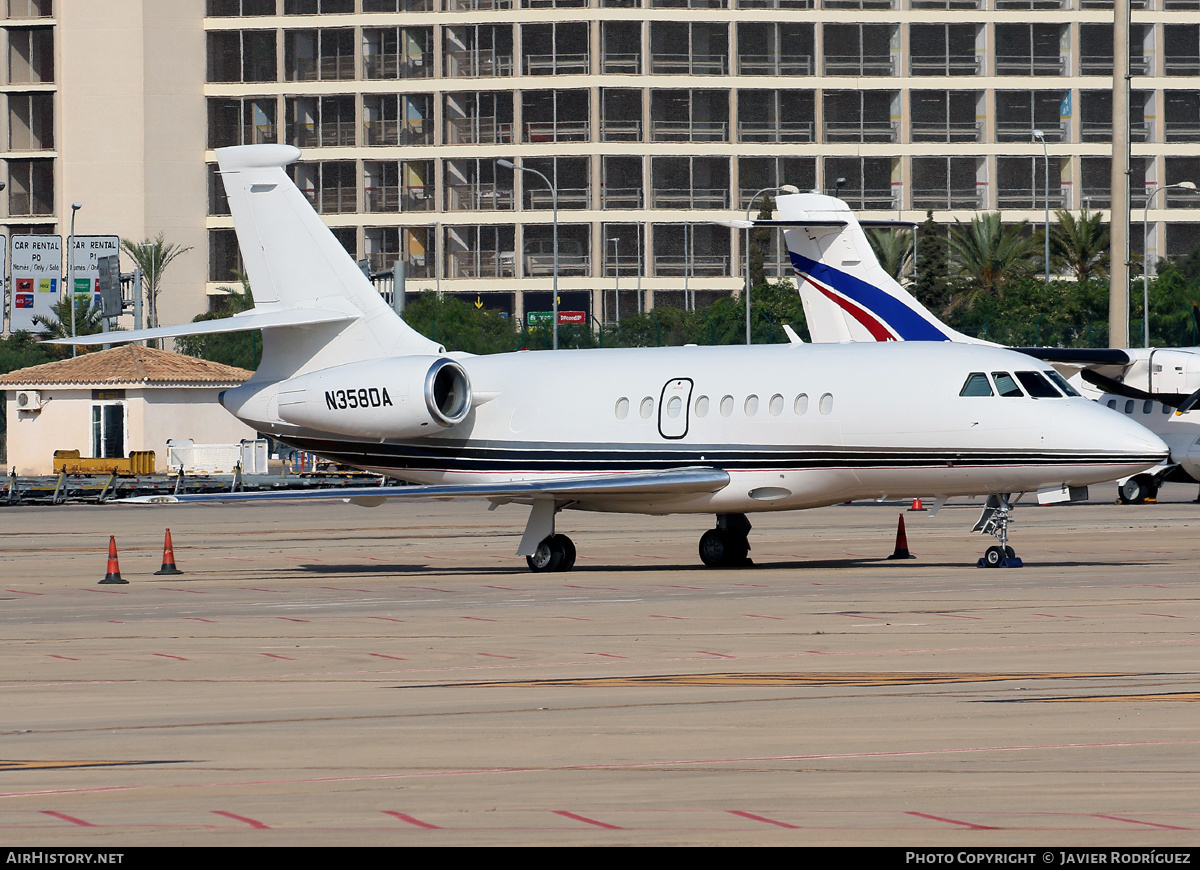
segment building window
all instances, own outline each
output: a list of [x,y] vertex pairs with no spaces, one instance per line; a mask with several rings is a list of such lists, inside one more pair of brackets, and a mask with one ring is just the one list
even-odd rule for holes
[[513,170],[499,165],[491,158],[460,158],[445,161],[443,179],[445,194],[445,211],[474,211],[513,210],[515,206],[513,194]]
[[50,159],[42,160],[9,160],[9,214],[15,216],[53,215],[54,211],[54,162]]
[[40,27],[38,28],[14,28],[8,30],[9,48],[9,82],[15,84],[27,84],[53,82],[55,74],[54,67],[54,51],[53,32],[51,28]]
[[288,81],[316,81],[351,80],[355,79],[354,54],[354,31],[350,29],[325,29],[285,31],[285,61],[286,77]]
[[125,458],[125,403],[92,404],[92,458]]
[[449,26],[444,28],[443,60],[446,77],[482,77],[511,75],[513,71],[513,31],[511,25],[486,25],[471,25]]
[[30,18],[44,18],[53,16],[53,0],[8,0],[8,15],[9,19]]
[[505,91],[493,92],[458,92],[446,94],[443,113],[445,129],[443,140],[447,144],[500,144],[513,142],[513,93]]
[[207,0],[206,13],[209,17],[273,16],[277,13],[276,0]]
[[342,14],[351,14],[355,11],[354,6],[354,0],[284,0],[284,15]]
[[209,233],[209,282],[238,282],[237,274],[245,273],[236,236],[234,229],[211,229]]
[[670,90],[651,90],[651,142],[723,142],[728,140],[729,112],[729,92],[722,90]]
[[362,35],[363,61],[363,78],[368,79],[401,79],[429,77],[433,75],[433,29],[428,27],[393,27],[364,29]]
[[355,100],[352,95],[320,97],[289,97],[286,101],[286,115],[287,119],[286,142],[299,148],[353,146],[355,142]]
[[814,92],[810,90],[739,90],[738,95],[738,141],[760,143],[815,142],[813,120],[815,101]]
[[9,150],[23,151],[50,150],[54,148],[54,99],[52,94],[41,93],[35,94],[22,94],[14,93],[9,95]]
[[265,82],[277,80],[275,31],[271,30],[255,31],[221,31],[209,33],[207,49],[208,82]]
[[278,142],[277,117],[277,99],[272,96],[257,97],[224,98],[212,97],[208,98],[208,147],[213,148],[237,145],[260,144],[273,144]]

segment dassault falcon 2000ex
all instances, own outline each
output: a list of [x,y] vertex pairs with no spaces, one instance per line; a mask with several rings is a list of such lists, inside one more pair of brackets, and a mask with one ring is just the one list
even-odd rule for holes
[[[1167,452],[1164,444],[1142,427],[1095,403],[1054,392],[1053,397],[1008,399],[963,395],[963,386],[979,379],[1044,378],[1030,357],[1001,349],[941,344],[729,346],[520,352],[485,356],[452,353],[418,334],[389,308],[283,170],[301,152],[285,145],[220,148],[216,153],[256,307],[223,320],[99,336],[97,342],[262,328],[262,363],[248,383],[223,393],[223,406],[253,427],[297,448],[410,483],[315,494],[371,506],[389,498],[473,496],[532,507],[518,550],[533,571],[566,571],[575,563],[575,545],[554,527],[560,510],[713,514],[717,524],[700,538],[700,558],[709,566],[746,564],[750,513],[817,507],[858,499],[1070,491],[1155,465]],[[168,501],[256,501],[275,493],[164,497]],[[1007,528],[1006,509],[992,509],[993,526]],[[990,547],[995,563],[1013,553]]]
[[[817,193],[778,197],[780,219],[763,223],[783,228],[797,278],[810,335],[814,342],[946,341],[995,347],[1000,345],[957,332],[938,319],[877,264],[861,226],[843,201]],[[1127,504],[1154,497],[1163,482],[1200,482],[1200,348],[1156,348],[1110,349],[1031,347],[1018,349],[1052,364],[1085,396],[1131,417],[1161,437],[1170,449],[1169,457],[1149,472],[1119,480],[1118,497]],[[1030,395],[1038,395],[1036,386],[1024,385]],[[737,226],[753,226],[742,220]]]

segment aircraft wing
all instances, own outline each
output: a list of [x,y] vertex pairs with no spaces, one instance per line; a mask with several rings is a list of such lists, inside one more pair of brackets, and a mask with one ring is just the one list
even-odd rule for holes
[[1082,367],[1099,366],[1129,366],[1132,360],[1127,352],[1120,349],[1098,348],[1021,347],[1011,347],[1012,350],[1033,356],[1048,362],[1074,364]]
[[659,471],[475,484],[376,486],[316,490],[216,493],[145,496],[118,500],[123,503],[152,504],[207,502],[244,502],[294,500],[341,500],[371,505],[393,498],[447,498],[468,497],[516,499],[548,496],[566,498],[589,496],[649,496],[715,492],[729,484],[729,474],[723,470],[709,467],[691,467]]
[[291,326],[303,326],[352,320],[354,315],[339,311],[317,309],[313,308],[269,311],[253,310],[218,319],[169,326],[127,331],[118,331],[66,338],[47,340],[40,343],[86,346],[175,337],[233,332]]

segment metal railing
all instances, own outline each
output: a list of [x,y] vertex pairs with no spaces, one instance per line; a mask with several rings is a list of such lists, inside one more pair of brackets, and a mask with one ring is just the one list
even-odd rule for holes
[[730,275],[730,257],[718,255],[694,256],[690,258],[686,256],[670,255],[672,256],[651,256],[652,273],[656,276],[724,277]]
[[1193,56],[1174,57],[1167,55],[1164,59],[1164,75],[1171,76],[1193,76],[1200,75],[1200,58]]
[[791,57],[780,57],[776,55],[762,55],[740,54],[737,59],[738,65],[738,74],[743,75],[800,75],[807,76],[813,74],[813,57],[805,55],[799,55]]
[[294,58],[290,72],[290,80],[297,81],[308,81],[351,80],[355,79],[355,68],[353,55],[331,55],[318,58]]
[[325,187],[320,190],[317,200],[317,210],[321,213],[352,213],[357,211],[357,191],[353,188],[331,187]]
[[318,124],[289,122],[286,126],[287,142],[299,148],[351,146],[355,144],[355,124],[353,120],[345,121],[329,121]]
[[729,188],[698,188],[686,189],[664,188],[652,188],[650,204],[652,208],[682,209],[727,208],[729,201]]
[[996,126],[996,135],[997,141],[1010,142],[1032,142],[1032,132],[1035,128],[1042,130],[1047,142],[1063,142],[1065,137],[1065,131],[1061,126],[1048,124],[1040,125],[1032,121],[1023,119],[1019,121],[997,121]]
[[[586,209],[590,207],[590,188],[573,188],[559,185],[558,190],[558,206],[560,210],[567,209]],[[553,194],[544,187],[526,187],[525,192],[526,209],[551,210],[553,206]]]
[[[1046,198],[1043,191],[1040,187],[1036,189],[1019,189],[997,188],[997,208],[1014,208],[1041,209],[1046,207]],[[1051,208],[1060,208],[1065,207],[1065,197],[1061,189],[1057,189],[1052,186],[1050,191],[1049,202]]]
[[602,207],[606,209],[639,209],[643,207],[644,197],[644,192],[642,187],[616,188],[605,185],[601,187],[601,199]]
[[995,58],[995,70],[997,75],[1061,76],[1067,74],[1066,60],[1062,55],[1048,56],[1044,57],[1028,55],[1003,55],[997,54]]
[[1114,57],[1110,54],[1105,55],[1080,55],[1080,75],[1100,75],[1111,76],[1114,64]]
[[[585,276],[591,274],[591,258],[588,254],[568,253],[560,250],[558,260],[558,275],[563,276]],[[554,270],[554,258],[552,253],[525,254],[523,274],[531,277],[552,275]]]
[[898,124],[888,121],[852,121],[846,122],[826,120],[823,126],[824,139],[828,142],[898,142]]
[[540,142],[587,142],[590,137],[590,126],[588,120],[581,120],[569,121],[562,120],[543,122],[539,121],[527,122],[525,126],[525,136],[524,141],[531,143]]
[[495,183],[480,184],[464,183],[446,185],[447,211],[490,211],[513,210],[514,206],[513,188],[500,188]]
[[826,75],[883,76],[892,76],[897,74],[896,65],[891,56],[874,56],[864,57],[860,55],[839,55],[827,54],[824,60],[824,71]]
[[606,52],[602,55],[601,68],[603,74],[626,74],[633,75],[641,73],[641,56],[637,53],[622,53]]
[[444,54],[447,75],[453,77],[486,77],[511,75],[513,71],[513,56],[509,54],[498,54],[493,50],[452,50]]
[[738,140],[742,142],[766,142],[777,143],[800,142],[815,142],[814,121],[739,121],[737,126],[738,132]]
[[447,144],[507,144],[513,142],[513,122],[497,122],[495,117],[483,116],[471,118],[454,118],[446,120]]
[[416,121],[379,120],[375,121],[365,121],[363,125],[363,142],[364,146],[424,145],[433,144],[433,122],[428,120]]
[[215,124],[210,129],[210,140],[213,147],[222,147],[226,145],[259,144],[277,144],[278,126],[274,124],[261,125],[247,124]]
[[363,55],[364,79],[424,78],[433,76],[433,69],[424,56],[403,57],[398,52]]
[[682,141],[700,142],[709,141],[727,141],[728,122],[713,120],[670,121],[651,119],[651,141],[659,142]]
[[844,201],[852,208],[861,209],[894,210],[896,206],[895,197],[891,188],[885,189],[870,189],[860,190],[843,188],[840,192],[831,189],[826,192],[830,195],[835,195]]
[[1164,121],[1165,142],[1200,142],[1200,122],[1192,121],[1177,121],[1168,120]]
[[601,119],[601,140],[606,142],[625,141],[639,142],[642,138],[642,125],[640,119]]
[[515,260],[512,252],[470,251],[468,252],[450,252],[447,258],[447,278],[515,277]]
[[983,123],[976,121],[946,122],[920,122],[914,121],[911,125],[911,138],[913,142],[977,142],[982,141]]
[[589,57],[586,53],[570,53],[527,55],[524,59],[524,74],[552,74],[556,75],[585,74],[589,73]]
[[658,54],[652,53],[650,57],[650,72],[654,74],[697,75],[725,75],[728,71],[728,55]]
[[406,212],[413,211],[432,211],[436,209],[436,200],[431,191],[423,187],[411,187],[401,192],[401,210]]
[[986,189],[973,186],[969,188],[952,189],[936,188],[927,190],[917,189],[912,189],[912,209],[969,209],[976,210],[984,208],[986,204]]
[[400,193],[398,185],[379,186],[364,186],[364,211],[369,212],[398,212],[400,208]]
[[910,71],[913,76],[943,76],[966,75],[980,75],[984,74],[983,56],[976,54],[969,55],[927,56],[911,56],[910,61]]

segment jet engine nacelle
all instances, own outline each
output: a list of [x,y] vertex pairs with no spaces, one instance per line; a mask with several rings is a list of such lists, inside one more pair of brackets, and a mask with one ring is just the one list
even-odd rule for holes
[[322,370],[290,379],[278,385],[278,415],[286,422],[324,432],[371,438],[407,438],[424,436],[460,423],[471,410],[472,394],[468,374],[458,362],[446,357],[409,356],[392,359],[349,364]]

